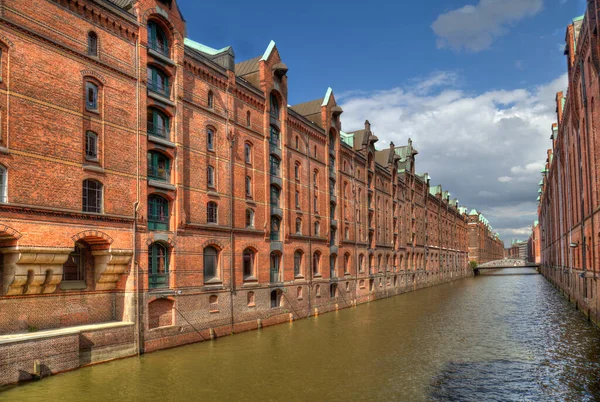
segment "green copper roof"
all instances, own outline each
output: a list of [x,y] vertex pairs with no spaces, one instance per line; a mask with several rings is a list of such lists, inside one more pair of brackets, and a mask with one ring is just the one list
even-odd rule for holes
[[469,214],[471,216],[476,215],[474,216],[478,215],[478,212],[474,209],[473,208]]
[[544,185],[544,181],[542,180],[539,182],[539,186],[543,186]]
[[537,198],[538,203],[540,201],[541,199],[541,198],[539,195]]
[[261,59],[261,61],[266,61],[275,47],[276,45],[274,41],[272,40],[271,40]]
[[331,98],[332,93],[332,89],[330,86],[327,90],[327,91],[322,104],[321,106],[327,106],[328,103],[330,98]]
[[538,192],[538,194],[541,194],[542,193],[542,189],[539,189]]
[[576,16],[573,20],[572,19],[573,23],[583,20],[584,16],[582,15],[577,17]]
[[341,141],[350,146],[350,147],[354,147],[354,134],[350,134],[340,131],[340,135]]
[[185,46],[187,46],[201,52],[211,55],[218,55],[216,54],[222,53],[231,49],[231,45],[221,49],[215,49],[199,43],[192,40],[188,38],[185,38],[184,41]]

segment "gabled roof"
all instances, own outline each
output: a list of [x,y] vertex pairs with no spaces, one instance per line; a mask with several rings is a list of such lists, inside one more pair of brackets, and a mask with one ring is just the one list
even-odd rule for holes
[[235,68],[235,75],[242,77],[259,71],[259,64],[261,57],[259,56],[252,59],[236,63]]
[[133,1],[135,0],[103,0],[105,1],[113,4],[116,6],[125,10],[130,10],[133,5]]
[[206,54],[212,56],[219,54],[228,52],[233,54],[233,50],[231,46],[228,46],[221,49],[215,49],[192,40],[188,38],[184,38],[184,45],[189,47],[193,49]]

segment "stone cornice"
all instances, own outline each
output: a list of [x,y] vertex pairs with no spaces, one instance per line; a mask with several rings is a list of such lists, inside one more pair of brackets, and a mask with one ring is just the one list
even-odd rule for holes
[[135,219],[131,216],[104,214],[96,214],[86,213],[64,209],[20,204],[14,204],[0,204],[0,213],[18,213],[35,216],[48,216],[62,218],[96,221],[119,223],[131,224]]

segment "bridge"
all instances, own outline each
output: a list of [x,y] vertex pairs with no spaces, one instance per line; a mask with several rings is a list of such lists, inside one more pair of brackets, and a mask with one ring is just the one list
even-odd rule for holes
[[475,276],[481,275],[482,271],[497,270],[512,269],[516,269],[531,268],[536,270],[536,273],[531,272],[527,272],[519,273],[517,274],[524,275],[535,275],[539,274],[539,264],[529,262],[522,259],[503,259],[485,263],[477,266],[474,270]]

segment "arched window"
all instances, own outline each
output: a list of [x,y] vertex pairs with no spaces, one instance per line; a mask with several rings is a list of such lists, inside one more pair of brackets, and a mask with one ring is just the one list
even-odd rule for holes
[[349,227],[347,226],[345,226],[344,232],[344,236],[345,240],[349,240]]
[[82,207],[83,212],[98,213],[102,213],[103,195],[103,186],[99,181],[93,180],[88,179],[83,181],[83,186]]
[[214,151],[215,147],[215,134],[213,130],[214,129],[208,128],[207,131],[207,149],[210,151]]
[[216,202],[210,201],[212,202],[208,202],[207,207],[207,223],[214,223],[214,224],[218,223],[218,206]]
[[320,223],[319,221],[315,221],[314,224],[314,236],[319,236],[320,234]]
[[73,251],[69,255],[67,261],[63,265],[63,275],[62,280],[66,282],[69,281],[79,281],[77,282],[85,281],[85,248],[81,243],[76,243]]
[[89,32],[88,35],[88,55],[93,56],[98,56],[98,37],[96,33],[94,32]]
[[274,155],[270,155],[270,173],[272,176],[279,177],[280,175],[280,159],[276,156]]
[[148,174],[148,178],[152,179],[166,182],[170,182],[170,161],[166,156],[161,153],[154,151],[150,151],[147,155],[148,160],[147,163]]
[[0,203],[4,203],[8,202],[8,174],[7,170],[4,166],[0,165]]
[[271,116],[277,119],[279,119],[280,113],[280,108],[279,103],[277,99],[277,96],[273,93],[271,93],[270,98],[270,112]]
[[296,136],[295,139],[295,146],[296,150],[299,150],[300,149],[299,136]]
[[148,249],[148,275],[149,287],[152,288],[165,287],[169,285],[168,277],[169,275],[169,264],[168,251],[166,247],[160,243],[155,242],[150,245]]
[[97,134],[91,131],[87,131],[85,138],[85,159],[87,160],[96,161],[98,158],[98,139]]
[[86,84],[86,97],[85,95],[86,103],[86,109],[92,111],[98,111],[98,86],[93,83],[88,81]]
[[170,94],[169,77],[156,67],[150,66],[147,67],[148,83],[148,89],[153,92],[165,97],[170,98]]
[[160,26],[153,22],[149,22],[147,27],[148,31],[148,44],[149,48],[165,56],[169,57],[169,44],[166,36],[163,30]]
[[273,290],[270,295],[271,307],[272,308],[276,308],[281,306],[281,296],[282,294],[281,290]]
[[359,257],[359,265],[358,267],[360,272],[364,272],[364,255],[360,254]]
[[243,253],[243,279],[246,280],[250,279],[254,277],[255,268],[255,255],[254,251],[250,249],[246,249]]
[[280,268],[281,260],[281,256],[280,254],[276,252],[272,252],[270,255],[270,280],[272,283],[276,283],[281,282],[281,275]]
[[169,230],[169,205],[168,201],[164,198],[160,196],[156,195],[150,195],[148,198],[148,228],[151,230]]
[[301,192],[297,191],[295,193],[295,201],[296,209],[300,210],[300,193]]
[[319,252],[315,252],[313,255],[313,275],[319,275],[320,273],[320,259],[321,255]]
[[159,137],[165,139],[170,139],[170,121],[168,117],[163,113],[157,109],[149,108],[147,112],[147,132],[149,135]]
[[294,172],[295,180],[300,180],[300,164],[296,162]]
[[333,254],[331,255],[330,256],[330,278],[335,278],[336,276],[336,267],[337,255]]
[[302,220],[301,218],[297,218],[296,221],[296,234],[301,234],[302,232]]
[[218,278],[219,274],[218,265],[218,251],[214,246],[209,246],[204,249],[204,281],[207,282],[214,279]]
[[280,230],[281,220],[277,217],[272,215],[271,220],[271,232],[270,237],[271,241],[280,241]]
[[253,163],[252,162],[252,147],[249,143],[245,143],[244,146],[245,162],[249,164]]
[[280,206],[280,189],[276,186],[271,184],[270,189],[270,198],[271,206],[279,208]]
[[315,188],[318,188],[318,170],[315,169],[313,172],[313,183]]
[[252,180],[250,176],[246,176],[245,183],[246,196],[248,197],[252,197]]
[[246,213],[245,217],[246,221],[246,227],[250,228],[253,227],[254,227],[254,212],[252,209],[248,208],[247,210],[246,208]]
[[336,244],[337,238],[337,229],[333,226],[331,226],[330,229],[330,246],[334,246]]
[[251,127],[251,112],[249,111],[247,111],[246,116],[246,125],[249,127]]
[[209,165],[207,167],[207,187],[212,188],[216,187],[215,186],[215,171],[213,166]]
[[302,275],[302,263],[303,253],[298,250],[294,252],[294,276],[297,277]]
[[210,91],[208,92],[207,101],[207,107],[212,109],[214,106],[214,95],[212,91]]

